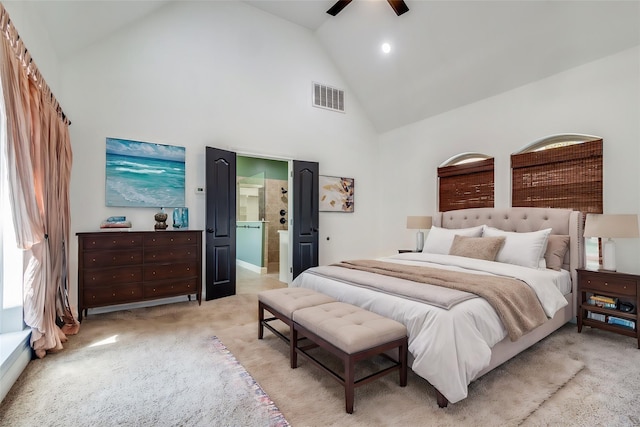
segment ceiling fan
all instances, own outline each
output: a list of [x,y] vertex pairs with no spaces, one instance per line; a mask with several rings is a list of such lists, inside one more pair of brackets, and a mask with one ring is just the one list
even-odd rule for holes
[[[409,9],[404,0],[386,0],[395,12],[398,17],[409,10]],[[329,15],[335,16],[345,7],[353,0],[338,0],[327,12]]]

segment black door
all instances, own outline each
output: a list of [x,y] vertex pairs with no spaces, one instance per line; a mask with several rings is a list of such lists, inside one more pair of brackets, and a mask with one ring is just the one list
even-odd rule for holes
[[318,256],[319,236],[318,232],[319,216],[318,210],[319,198],[319,183],[318,174],[320,165],[316,162],[293,161],[293,194],[294,198],[293,219],[293,242],[293,263],[292,270],[294,279],[304,270],[318,265]]
[[206,147],[206,267],[206,301],[235,294],[236,290],[236,153],[209,147]]

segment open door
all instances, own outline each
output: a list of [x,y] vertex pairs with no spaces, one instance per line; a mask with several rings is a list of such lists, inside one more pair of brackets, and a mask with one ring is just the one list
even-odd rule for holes
[[209,147],[206,147],[206,251],[205,272],[206,280],[206,293],[205,300],[210,300],[236,294],[236,153]]
[[293,160],[293,212],[292,237],[291,241],[292,247],[292,267],[293,279],[303,271],[318,265],[319,231],[319,163]]

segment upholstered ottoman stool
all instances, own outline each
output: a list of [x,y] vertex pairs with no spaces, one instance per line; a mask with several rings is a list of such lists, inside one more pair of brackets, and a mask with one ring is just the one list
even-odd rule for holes
[[[398,369],[400,380],[400,386],[407,386],[407,363],[408,343],[406,326],[398,322],[349,304],[338,302],[334,302],[296,310],[293,313],[292,345],[294,350],[291,357],[292,368],[297,368],[297,354],[303,355],[315,365],[328,372],[345,387],[346,413],[353,413],[355,387],[365,384]],[[300,347],[298,339],[301,334],[317,345],[341,359],[344,367],[344,378],[308,353],[309,346]],[[355,379],[355,363],[377,355],[381,355],[392,361],[393,365],[358,380]],[[394,360],[384,352],[398,348],[398,360]]]
[[[297,309],[312,307],[317,305],[336,301],[335,299],[327,295],[309,289],[296,287],[289,287],[264,291],[258,293],[258,338],[262,340],[265,327],[289,344],[290,348],[290,359],[295,352],[289,338],[271,325],[268,323],[276,320],[280,320],[287,325],[292,332],[292,313]],[[271,313],[275,317],[265,318],[265,310]]]

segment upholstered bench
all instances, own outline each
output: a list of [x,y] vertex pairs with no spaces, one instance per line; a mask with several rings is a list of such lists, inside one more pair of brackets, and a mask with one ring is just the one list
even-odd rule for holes
[[[398,322],[349,304],[338,302],[333,302],[293,311],[292,346],[294,350],[291,356],[291,368],[297,368],[297,354],[302,355],[320,368],[328,372],[345,387],[346,413],[353,413],[355,387],[365,384],[393,371],[399,370],[400,386],[407,386],[407,363],[408,343],[406,326]],[[355,362],[371,358],[380,355],[392,361],[393,365],[360,379],[355,379]],[[308,352],[309,348],[318,346],[327,350],[342,361],[344,369],[344,377],[333,371]],[[303,335],[315,344],[315,346],[300,346],[299,337]],[[398,348],[398,361],[392,358],[385,353]]]
[[[336,301],[335,299],[327,295],[305,288],[291,287],[262,291],[258,293],[258,338],[262,340],[265,327],[289,344],[290,348],[290,360],[295,352],[290,339],[280,331],[273,327],[268,323],[278,319],[289,326],[290,332],[292,329],[292,313],[296,310]],[[271,313],[275,317],[265,318],[265,310]]]

